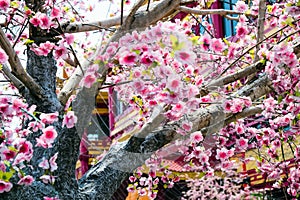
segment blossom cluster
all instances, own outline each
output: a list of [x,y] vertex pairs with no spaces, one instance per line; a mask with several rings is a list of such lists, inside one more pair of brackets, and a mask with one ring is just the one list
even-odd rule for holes
[[[0,134],[0,193],[9,192],[12,188],[14,183],[10,182],[12,177],[17,176],[19,180],[14,184],[23,185],[31,185],[33,181],[38,178],[26,173],[33,155],[34,147],[41,147],[47,149],[52,148],[57,136],[57,132],[54,124],[59,120],[59,116],[58,112],[54,113],[40,113],[38,118],[35,105],[30,107],[21,99],[3,94],[0,97],[0,117],[1,121]],[[48,159],[44,156],[38,166],[46,171],[40,178],[44,183],[49,183],[53,184],[55,180],[53,173],[58,167],[56,161],[58,153],[56,153]],[[75,125],[77,118],[72,111],[67,111],[63,118],[63,126],[67,126],[67,128],[71,128]],[[35,137],[35,141],[27,140],[28,136],[38,133],[39,137]],[[24,129],[24,122],[28,123],[28,127]]]

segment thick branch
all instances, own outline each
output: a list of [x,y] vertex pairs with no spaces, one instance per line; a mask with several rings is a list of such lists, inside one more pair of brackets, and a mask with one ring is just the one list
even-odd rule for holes
[[190,13],[198,15],[204,15],[215,14],[223,16],[232,15],[234,14],[241,15],[245,14],[247,16],[253,16],[250,14],[244,13],[232,10],[218,9],[199,9],[191,8],[183,6],[180,6],[176,9],[178,10],[186,13]]
[[2,70],[3,72],[9,80],[13,83],[15,87],[17,87],[18,90],[22,93],[23,90],[24,92],[25,87],[23,83],[17,78],[12,74],[8,66],[4,64],[3,66],[2,64]]
[[[260,0],[259,5],[258,23],[257,34],[257,43],[258,43],[263,40],[264,34],[264,25],[266,10],[266,1],[264,0]],[[258,61],[259,57],[258,59],[258,54],[257,54],[260,49],[258,45],[258,47],[256,49],[254,62]]]
[[265,65],[261,62],[257,62],[253,64],[232,74],[226,75],[228,76],[221,77],[215,80],[213,80],[209,83],[203,88],[201,88],[200,92],[200,96],[204,96],[208,94],[210,91],[214,90],[218,87],[221,87],[245,77],[246,77],[263,69]]
[[99,21],[90,22],[76,23],[66,23],[61,25],[61,29],[60,32],[65,33],[75,33],[82,32],[93,31],[101,29],[107,29],[114,26],[120,25],[120,17],[118,16],[119,17],[114,17],[107,19]]
[[143,5],[146,0],[139,0],[138,3],[135,4],[131,10],[129,14],[126,18],[124,23],[121,28],[123,30],[128,30],[130,29],[130,25],[131,25],[134,19],[134,16],[139,8]]

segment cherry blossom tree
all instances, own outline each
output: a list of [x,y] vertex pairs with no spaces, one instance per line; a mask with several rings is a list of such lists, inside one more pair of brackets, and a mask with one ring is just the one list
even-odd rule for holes
[[[178,0],[140,1],[110,1],[119,6],[119,10],[106,20],[87,21],[82,13],[91,12],[94,7],[87,1],[24,0],[20,1],[0,0],[1,13],[5,19],[0,30],[0,53],[1,73],[9,83],[9,94],[3,90],[0,94],[0,199],[110,199],[123,181],[129,178],[128,191],[136,191],[153,199],[157,196],[157,186],[160,181],[167,187],[172,187],[180,178],[169,170],[163,159],[171,154],[178,153],[183,157],[184,169],[198,171],[199,177],[189,181],[191,190],[184,195],[190,199],[210,197],[215,198],[251,198],[252,190],[243,180],[248,175],[237,171],[240,164],[256,160],[257,171],[265,177],[265,182],[272,182],[271,188],[282,188],[286,195],[296,198],[300,195],[299,146],[300,107],[299,26],[300,8],[299,1],[289,0],[267,5],[266,1],[237,2],[233,10],[210,9],[212,1]],[[107,153],[78,182],[75,177],[75,168],[79,150],[80,141],[95,105],[95,95],[104,87],[113,87],[118,94],[120,100],[139,112],[139,120],[134,123],[135,131],[129,133],[126,141],[116,140]],[[235,39],[216,38],[216,27],[208,21],[211,14],[222,16],[237,22]],[[58,85],[57,70],[68,70],[68,78]],[[188,14],[183,21],[174,17],[179,11]],[[193,28],[201,25],[205,30],[199,34],[193,33]],[[102,34],[102,42],[96,41],[92,30]],[[236,155],[254,151],[257,156],[241,157]],[[140,166],[147,166],[148,177],[143,176],[144,169]],[[286,151],[292,151],[292,156],[288,158]]]

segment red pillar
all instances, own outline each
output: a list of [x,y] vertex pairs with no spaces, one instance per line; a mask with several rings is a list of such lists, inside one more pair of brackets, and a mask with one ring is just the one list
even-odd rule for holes
[[81,174],[82,175],[84,175],[88,170],[89,169],[88,164],[89,159],[88,146],[87,132],[85,131],[82,137],[80,145],[80,153],[79,158],[81,166],[80,168]]
[[[224,34],[223,29],[223,23],[222,16],[218,15],[214,14],[216,15],[211,15],[213,25],[214,25],[215,32],[214,36],[217,38],[222,38]],[[221,7],[221,2],[218,0],[217,0],[212,4],[211,9],[220,9]]]
[[108,96],[108,101],[109,117],[109,126],[111,132],[114,128],[115,118],[115,111],[114,106],[115,108],[114,101],[114,92],[112,87],[110,87],[108,93],[109,91]]

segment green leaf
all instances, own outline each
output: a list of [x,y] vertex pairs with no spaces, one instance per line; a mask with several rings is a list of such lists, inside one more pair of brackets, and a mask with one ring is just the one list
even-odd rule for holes
[[10,3],[11,7],[12,7],[16,9],[19,8],[19,4],[18,1],[13,1]]
[[279,102],[277,103],[281,103],[283,99],[283,96],[281,95],[279,96],[277,101]]
[[162,41],[161,39],[159,43],[158,41],[158,43],[161,48],[165,48],[166,46]]
[[260,62],[261,63],[264,65],[266,64],[266,59],[261,59]]
[[8,149],[12,151],[17,152],[17,149],[15,147],[11,146],[9,146]]
[[297,97],[300,97],[300,91],[298,89],[295,93],[296,98]]
[[132,50],[132,52],[137,53],[135,54],[140,55],[141,51],[139,50]]
[[251,49],[249,52],[250,55],[252,59],[254,59],[255,53],[254,49]]
[[226,49],[223,51],[223,55],[226,56],[227,56],[229,51],[227,50],[229,49]]
[[290,15],[286,20],[282,22],[283,25],[287,25],[293,27],[294,26],[293,23],[294,21],[292,17]]
[[230,42],[225,38],[223,38],[224,43],[229,47],[230,46]]
[[34,43],[34,40],[26,39],[24,43],[24,45],[29,45]]
[[300,7],[300,0],[298,0],[298,3],[297,1],[296,6]]
[[190,39],[192,41],[193,45],[197,45],[199,41],[200,36],[195,36]]
[[7,183],[14,174],[15,172],[16,171],[12,170],[8,172],[6,172],[0,171],[0,180],[7,181]]
[[270,14],[272,12],[273,6],[271,5],[267,5],[267,10]]
[[262,198],[263,196],[263,194],[261,193],[251,193],[251,196],[259,197]]
[[5,160],[3,162],[6,166],[10,167],[11,165],[11,163],[9,161]]
[[3,68],[3,65],[1,63],[0,65],[0,70],[4,69]]
[[208,8],[212,7],[210,6],[216,1],[214,0],[208,0],[206,7]]
[[184,47],[185,43],[183,42],[179,43],[178,38],[176,36],[172,35],[170,35],[170,39],[172,44],[172,48],[174,51],[179,50],[180,50]]

